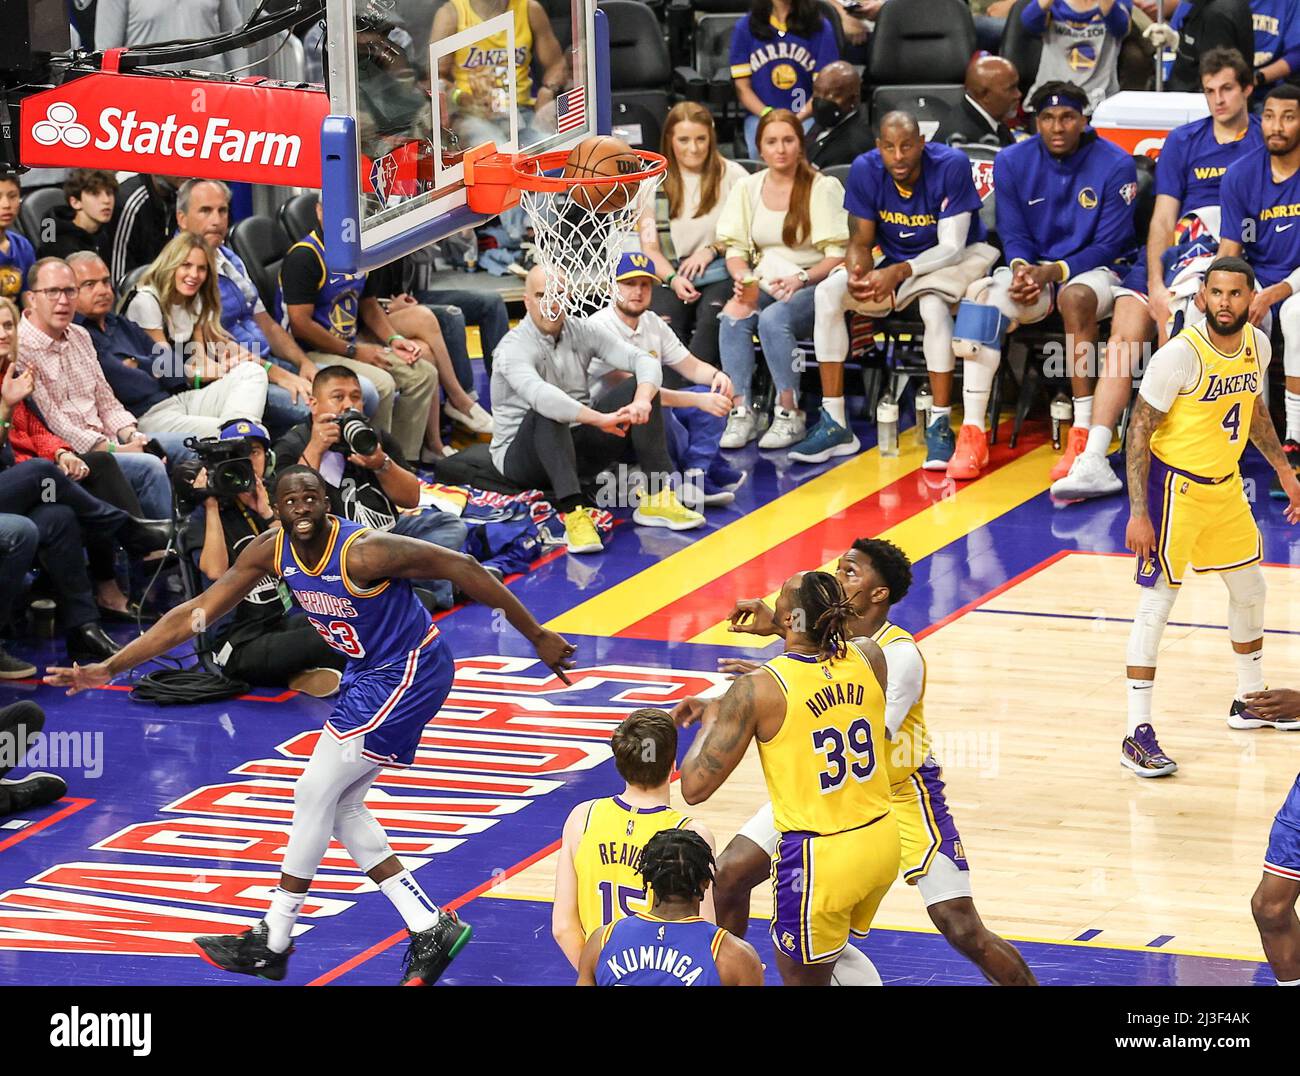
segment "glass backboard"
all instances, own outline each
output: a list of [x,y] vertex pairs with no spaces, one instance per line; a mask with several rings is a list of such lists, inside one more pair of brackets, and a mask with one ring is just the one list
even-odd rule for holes
[[491,142],[501,150],[539,152],[567,148],[608,125],[607,36],[593,0],[548,0],[549,9],[536,0],[329,0],[327,10],[327,68],[331,114],[322,131],[324,236],[331,269],[352,273],[385,263],[484,219],[467,209],[462,160],[467,150]]

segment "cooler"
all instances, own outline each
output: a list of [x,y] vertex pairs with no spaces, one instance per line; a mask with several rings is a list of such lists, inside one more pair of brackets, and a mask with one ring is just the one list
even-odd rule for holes
[[1091,124],[1101,136],[1134,154],[1157,158],[1166,136],[1173,128],[1209,115],[1208,106],[1203,94],[1136,91],[1123,91],[1103,101],[1091,116]]

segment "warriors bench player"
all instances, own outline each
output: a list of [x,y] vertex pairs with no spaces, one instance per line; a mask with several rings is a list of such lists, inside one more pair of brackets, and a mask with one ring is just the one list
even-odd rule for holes
[[575,646],[540,626],[515,596],[467,556],[421,541],[372,530],[327,514],[328,497],[323,478],[312,468],[292,465],[278,474],[273,501],[283,528],[262,532],[204,594],[171,610],[149,631],[102,664],[49,669],[45,683],[68,687],[68,695],[97,686],[193,637],[196,624],[211,623],[230,611],[268,574],[283,578],[322,636],[350,659],[335,707],[294,790],[294,814],[279,885],[264,919],[242,934],[196,938],[206,960],[225,970],[281,981],[286,975],[293,927],[331,836],[336,837],[403,916],[410,934],[402,985],[431,985],[469,939],[471,926],[433,904],[390,848],[385,833],[363,802],[382,765],[411,765],[423,727],[434,717],[452,688],[454,659],[408,579],[444,578],[489,608],[499,609],[532,644],[540,658],[563,679]]

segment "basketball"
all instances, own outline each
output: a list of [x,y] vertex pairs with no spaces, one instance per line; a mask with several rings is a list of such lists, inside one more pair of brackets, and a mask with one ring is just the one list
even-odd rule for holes
[[[623,176],[643,171],[643,164],[638,154],[622,140],[611,136],[592,136],[577,144],[568,155],[563,174],[566,179]],[[635,192],[637,184],[623,183],[574,185],[570,196],[574,202],[589,210],[606,213],[623,208]]]

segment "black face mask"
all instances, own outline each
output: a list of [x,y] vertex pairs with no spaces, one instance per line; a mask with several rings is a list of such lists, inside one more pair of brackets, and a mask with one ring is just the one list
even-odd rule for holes
[[836,102],[823,98],[814,98],[812,112],[816,124],[823,129],[832,128],[842,120],[846,113]]

